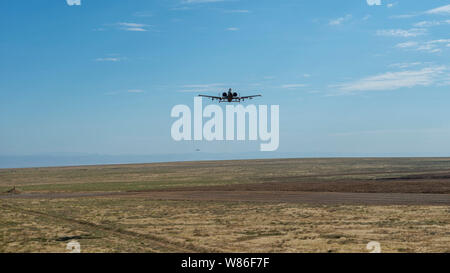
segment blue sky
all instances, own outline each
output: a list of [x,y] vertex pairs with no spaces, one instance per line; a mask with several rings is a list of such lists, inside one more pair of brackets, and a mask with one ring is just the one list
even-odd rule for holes
[[171,124],[170,109],[177,104],[193,105],[193,97],[199,93],[215,95],[230,87],[244,94],[260,93],[264,95],[253,104],[280,104],[280,145],[277,153],[296,153],[300,155],[399,155],[450,155],[450,6],[448,1],[375,0],[317,1],[288,0],[284,1],[254,0],[170,0],[158,1],[136,0],[82,0],[78,6],[78,1],[54,0],[2,1],[0,13],[0,156],[14,155],[68,154],[150,155],[192,152],[195,147],[206,153],[242,153],[259,151],[259,142],[174,142],[170,135]]

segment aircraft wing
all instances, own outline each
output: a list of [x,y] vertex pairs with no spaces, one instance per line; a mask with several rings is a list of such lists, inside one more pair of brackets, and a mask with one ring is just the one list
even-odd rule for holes
[[201,94],[197,96],[210,98],[214,100],[215,99],[221,100],[224,98],[216,96],[201,95]]
[[254,95],[250,96],[247,96],[239,97],[239,99],[251,99],[255,97],[259,97],[262,95]]

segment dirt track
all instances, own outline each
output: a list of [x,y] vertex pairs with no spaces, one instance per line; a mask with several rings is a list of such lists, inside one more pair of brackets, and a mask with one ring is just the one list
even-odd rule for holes
[[177,192],[151,192],[144,194],[140,194],[140,196],[153,199],[182,200],[200,200],[223,201],[245,201],[268,202],[287,202],[317,204],[356,204],[379,205],[450,205],[450,195],[446,194],[419,194],[397,193],[348,193],[326,192],[299,192],[291,191],[279,192],[257,191],[208,191],[204,192],[198,191],[179,191]]
[[147,198],[155,200],[184,200],[207,201],[233,201],[256,202],[286,202],[316,204],[331,204],[362,205],[450,205],[450,194],[425,194],[403,193],[354,193],[332,192],[310,192],[288,191],[184,191],[149,191],[151,192],[131,193],[111,193],[107,192],[101,193],[57,193],[35,194],[7,195],[0,196],[3,199],[15,198],[36,199],[59,198],[119,197],[124,198],[128,197],[141,198]]
[[[132,197],[159,200],[181,200],[214,201],[280,202],[287,202],[317,204],[394,205],[450,205],[450,172],[446,170],[412,174],[392,174],[388,172],[375,172],[370,174],[385,174],[384,176],[364,179],[354,178],[356,174],[352,173],[353,177],[347,173],[339,174],[296,176],[292,175],[280,176],[269,176],[261,178],[260,183],[249,183],[220,185],[172,187],[158,190],[135,191],[62,192],[53,192],[10,194],[0,194],[0,199],[41,199],[64,198],[88,198],[103,197],[128,198]],[[371,172],[360,172],[366,175]]]
[[115,237],[119,237],[127,239],[133,238],[146,243],[147,248],[146,252],[174,252],[178,253],[183,252],[208,252],[212,251],[205,248],[181,245],[177,243],[169,241],[162,237],[149,234],[142,234],[127,230],[118,228],[114,228],[108,225],[102,225],[91,222],[71,218],[35,210],[21,208],[17,206],[13,206],[6,204],[0,204],[0,207],[9,209],[30,215],[35,215],[49,219],[55,220],[59,222],[68,223],[73,226],[78,226],[85,230],[101,230]]

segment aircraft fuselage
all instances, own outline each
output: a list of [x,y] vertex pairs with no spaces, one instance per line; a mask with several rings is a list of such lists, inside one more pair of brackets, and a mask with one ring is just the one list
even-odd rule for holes
[[234,97],[236,97],[235,94],[232,93],[232,89],[230,88],[228,92],[229,93],[224,93],[223,96],[224,94],[223,98],[227,100],[228,102],[232,102]]

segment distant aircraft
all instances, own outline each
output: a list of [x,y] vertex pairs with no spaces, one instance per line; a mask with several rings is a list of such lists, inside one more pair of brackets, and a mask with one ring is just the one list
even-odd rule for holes
[[232,92],[232,90],[230,87],[228,93],[224,92],[222,95],[222,97],[218,96],[199,95],[201,97],[211,98],[213,100],[217,99],[220,102],[225,101],[232,102],[236,102],[245,101],[245,99],[252,99],[255,97],[259,97],[262,95],[258,95],[244,96],[242,97],[237,94],[236,92]]

